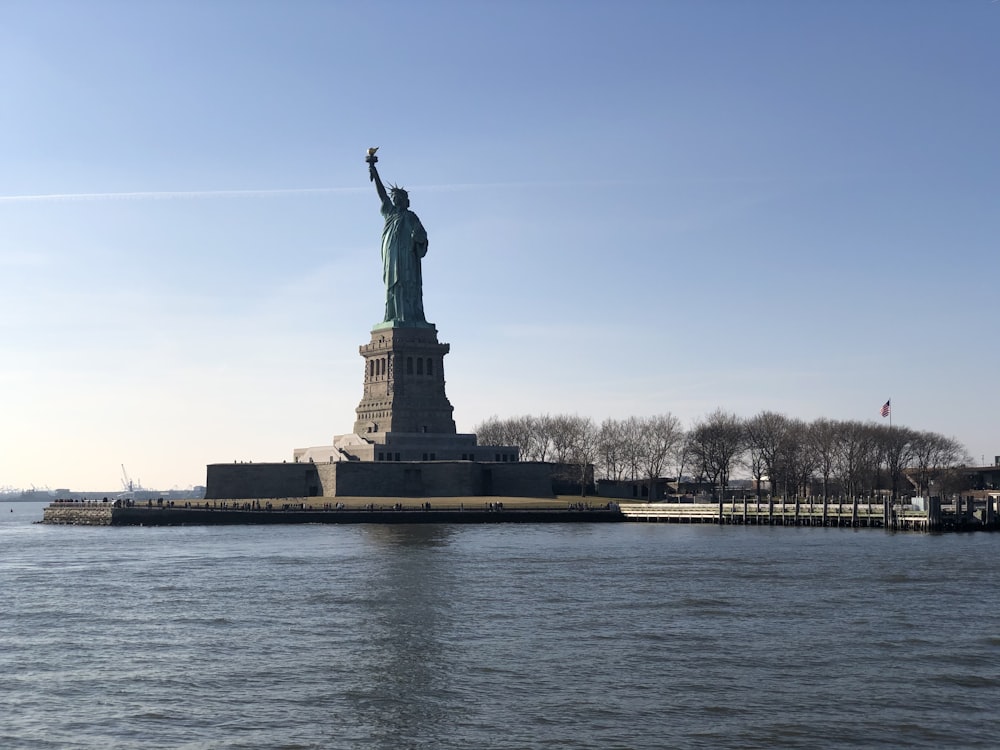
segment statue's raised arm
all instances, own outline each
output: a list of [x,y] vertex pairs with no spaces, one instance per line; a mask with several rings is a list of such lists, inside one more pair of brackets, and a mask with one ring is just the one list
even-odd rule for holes
[[366,161],[369,165],[369,169],[370,181],[375,182],[376,190],[381,202],[384,203],[389,199],[383,184],[378,173],[376,166],[378,159],[376,153],[379,147],[370,147],[367,152]]

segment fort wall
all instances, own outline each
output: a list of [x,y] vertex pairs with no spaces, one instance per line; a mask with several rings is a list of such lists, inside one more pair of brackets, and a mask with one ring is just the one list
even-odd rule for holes
[[207,468],[206,499],[309,497],[452,497],[471,496],[552,497],[554,473],[560,468],[553,464],[526,462],[502,463],[461,461],[368,462],[360,461],[326,463],[298,463],[211,464]]

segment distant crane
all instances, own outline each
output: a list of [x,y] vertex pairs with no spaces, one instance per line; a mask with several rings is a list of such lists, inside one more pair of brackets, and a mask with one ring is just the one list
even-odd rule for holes
[[123,490],[130,493],[138,489],[142,489],[141,484],[141,480],[136,480],[136,483],[129,477],[123,463],[121,466],[122,472],[122,480]]

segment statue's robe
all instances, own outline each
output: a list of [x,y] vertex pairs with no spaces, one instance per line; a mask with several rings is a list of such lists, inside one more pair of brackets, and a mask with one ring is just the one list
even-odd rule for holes
[[428,245],[427,233],[416,214],[405,208],[396,206],[387,198],[382,205],[381,212],[385,220],[382,242],[383,278],[386,288],[386,305],[384,322],[425,323],[422,301],[421,259],[426,254]]

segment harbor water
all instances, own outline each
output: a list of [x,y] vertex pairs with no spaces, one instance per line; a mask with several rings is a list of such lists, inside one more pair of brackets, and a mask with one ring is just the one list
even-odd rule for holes
[[0,519],[0,747],[15,749],[124,748],[245,749],[366,748],[588,748],[995,748],[1000,743],[1000,534],[933,535],[857,529],[654,524],[448,525],[389,526],[73,527],[40,525],[42,504],[1,503]]

